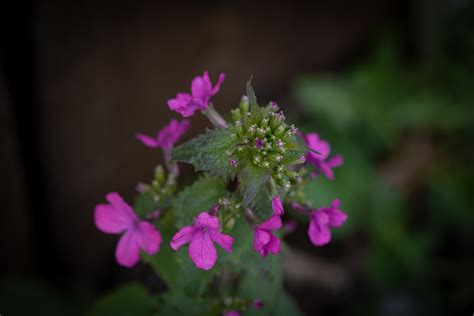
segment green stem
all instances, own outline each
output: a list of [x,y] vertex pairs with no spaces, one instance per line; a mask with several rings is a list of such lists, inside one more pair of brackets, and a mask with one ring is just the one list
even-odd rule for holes
[[273,178],[271,176],[270,179],[267,183],[267,186],[269,190],[272,197],[278,195],[278,190],[277,192],[276,184]]
[[227,128],[228,126],[227,122],[225,120],[215,109],[212,104],[211,102],[207,108],[208,109],[203,110],[202,113],[207,116],[213,125],[219,128]]

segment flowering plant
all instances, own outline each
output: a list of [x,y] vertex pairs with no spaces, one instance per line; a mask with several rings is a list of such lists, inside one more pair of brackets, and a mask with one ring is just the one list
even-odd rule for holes
[[[315,133],[303,134],[292,125],[287,124],[285,116],[274,101],[262,106],[258,104],[255,94],[249,82],[237,108],[231,111],[231,121],[226,121],[213,106],[210,99],[218,92],[226,76],[221,74],[216,85],[212,84],[207,72],[192,81],[191,93],[180,93],[168,102],[168,108],[188,118],[200,110],[215,127],[185,143],[175,146],[179,139],[189,129],[189,120],[178,121],[174,119],[154,137],[138,134],[137,139],[150,148],[159,148],[163,151],[165,166],[157,165],[152,183],[137,185],[138,196],[133,206],[126,203],[118,193],[109,193],[106,197],[107,203],[96,205],[94,216],[96,227],[105,233],[121,235],[114,254],[119,265],[130,268],[140,261],[150,264],[169,289],[158,297],[158,303],[150,313],[188,315],[237,315],[241,314],[278,315],[298,314],[297,308],[282,288],[282,252],[288,251],[282,237],[290,230],[282,229],[285,211],[292,210],[307,217],[309,221],[308,230],[309,240],[316,246],[326,245],[331,240],[331,228],[342,226],[348,216],[340,208],[341,202],[337,199],[329,206],[318,209],[311,206],[304,194],[304,185],[321,175],[334,180],[333,168],[344,163],[340,154],[329,158],[330,146]],[[193,184],[178,192],[179,162],[191,164],[201,174]]]

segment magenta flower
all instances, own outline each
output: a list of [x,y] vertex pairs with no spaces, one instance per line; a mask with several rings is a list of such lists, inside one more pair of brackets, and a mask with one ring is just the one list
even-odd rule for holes
[[335,199],[331,204],[331,206],[318,209],[314,209],[310,214],[310,223],[308,231],[308,234],[311,241],[315,246],[321,246],[329,243],[331,238],[331,234],[330,227],[339,227],[345,222],[347,218],[347,214],[343,212],[339,209],[341,204],[339,199]]
[[263,301],[262,301],[258,299],[257,299],[253,301],[253,304],[252,304],[254,308],[259,309],[263,308],[264,306],[264,305]]
[[235,310],[232,310],[224,312],[224,314],[222,315],[227,316],[240,316],[240,313]]
[[126,203],[118,193],[113,192],[106,195],[106,198],[109,204],[100,204],[96,206],[94,214],[94,219],[96,227],[104,233],[113,234],[123,234],[117,245],[115,253],[116,259],[119,264],[126,267],[133,267],[140,259],[140,248],[151,256],[159,251],[162,238],[160,232],[149,222],[138,219],[131,206]]
[[168,100],[168,105],[170,109],[179,113],[184,117],[192,116],[196,110],[205,110],[209,106],[210,98],[216,94],[219,90],[221,85],[225,78],[225,74],[221,73],[215,86],[213,87],[207,71],[205,71],[203,75],[195,77],[192,82],[191,89],[192,94],[184,93],[178,93],[175,99]]
[[177,250],[182,246],[189,243],[189,254],[196,267],[201,269],[208,270],[213,267],[217,259],[217,252],[213,242],[215,242],[228,252],[232,252],[233,237],[220,233],[220,225],[217,217],[202,211],[194,220],[194,225],[181,228],[173,237],[170,243],[172,249]]
[[273,209],[275,214],[279,216],[282,216],[284,213],[284,209],[281,200],[279,196],[274,196],[272,199],[272,209]]
[[308,147],[320,153],[319,154],[309,151],[308,150],[307,157],[307,161],[313,165],[318,171],[326,176],[330,180],[334,179],[334,174],[331,168],[337,167],[343,164],[343,159],[341,155],[336,155],[326,161],[330,153],[330,146],[328,142],[320,139],[318,133],[310,133],[306,135],[302,135],[305,142]]
[[271,217],[262,223],[258,225],[254,228],[254,244],[253,242],[254,251],[259,252],[261,256],[266,257],[269,252],[274,255],[280,252],[280,240],[275,236],[272,233],[273,230],[277,230],[281,228],[282,224],[280,216],[283,215],[284,211],[280,198],[276,196],[272,198],[272,206],[274,213]]
[[171,149],[179,138],[189,129],[190,123],[188,120],[183,120],[179,123],[176,119],[172,119],[167,125],[158,132],[156,138],[141,134],[137,134],[137,139],[141,141],[146,146],[154,148],[159,147],[165,149]]

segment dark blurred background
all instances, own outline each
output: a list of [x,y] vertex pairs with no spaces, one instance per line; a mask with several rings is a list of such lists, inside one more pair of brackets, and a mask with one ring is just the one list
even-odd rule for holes
[[[7,316],[26,313],[32,308],[41,315],[82,315],[93,299],[125,281],[138,280],[148,285],[157,282],[148,276],[151,271],[144,263],[129,271],[116,265],[113,254],[116,237],[97,232],[92,220],[93,208],[110,191],[120,191],[128,201],[132,201],[136,183],[149,180],[160,155],[134,140],[135,132],[154,133],[176,115],[167,109],[166,101],[178,92],[188,90],[192,78],[208,69],[213,81],[221,71],[228,75],[215,103],[222,113],[236,106],[247,79],[253,74],[253,84],[260,101],[277,100],[292,120],[306,131],[315,130],[345,157],[346,165],[336,170],[336,181],[319,180],[307,190],[317,206],[339,197],[350,217],[345,227],[336,230],[333,243],[317,250],[308,243],[304,222],[287,240],[294,250],[285,257],[285,285],[307,315],[471,315],[474,311],[474,151],[474,4],[469,0],[361,1],[256,2],[202,1],[196,3],[147,1],[42,1],[17,6],[1,4],[2,30],[0,76],[1,199],[0,226],[0,313]],[[194,116],[188,139],[208,125],[203,115]],[[193,177],[189,167],[183,177]]]

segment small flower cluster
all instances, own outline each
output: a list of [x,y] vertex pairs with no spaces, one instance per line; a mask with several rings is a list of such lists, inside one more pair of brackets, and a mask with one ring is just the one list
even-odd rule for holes
[[[253,233],[253,250],[263,257],[279,254],[281,247],[281,242],[277,233],[282,227],[282,218],[285,212],[284,202],[291,205],[291,209],[309,218],[308,234],[310,241],[316,246],[323,246],[331,240],[331,228],[339,227],[347,220],[347,214],[341,211],[339,199],[334,200],[330,206],[319,208],[312,208],[299,190],[304,182],[321,174],[332,180],[334,176],[333,168],[342,165],[343,161],[341,154],[329,158],[331,146],[316,133],[302,134],[293,126],[286,123],[284,114],[274,101],[261,108],[246,95],[242,97],[238,108],[231,111],[233,121],[230,125],[219,115],[210,102],[211,97],[218,92],[225,77],[222,73],[214,87],[207,72],[193,79],[190,93],[179,93],[175,98],[168,101],[169,108],[185,117],[189,117],[199,110],[210,119],[217,129],[228,131],[230,140],[229,147],[222,152],[237,175],[249,168],[258,168],[267,174],[268,202],[273,214],[267,217],[260,215],[267,210],[252,209],[247,205],[242,205],[237,190],[230,190],[210,209],[201,211],[190,225],[179,228],[170,241],[169,246],[176,251],[187,244],[189,256],[197,268],[207,270],[213,268],[218,258],[215,243],[228,253],[233,252],[234,238],[230,235],[238,217],[243,214]],[[135,212],[117,193],[109,193],[106,197],[108,204],[97,204],[93,218],[98,229],[105,233],[122,235],[116,247],[116,261],[124,267],[133,267],[140,260],[140,250],[152,256],[160,250],[162,236],[153,223],[164,210],[155,209],[140,217]],[[156,203],[166,199],[172,199],[177,187],[176,180],[179,174],[179,165],[171,159],[175,144],[191,125],[188,120],[178,121],[174,119],[153,137],[138,133],[137,139],[148,147],[162,149],[168,173],[159,165],[155,170],[155,176],[151,184],[139,184],[136,189],[142,194],[149,194]],[[285,228],[288,232],[295,229],[295,224],[291,223]],[[228,310],[225,315],[238,315],[237,310]]]
[[291,168],[292,165],[304,163],[306,159],[305,155],[300,155],[295,157],[295,150],[297,146],[295,135],[298,130],[292,125],[285,124],[285,115],[279,109],[275,102],[270,102],[266,107],[253,110],[249,110],[249,101],[247,96],[243,96],[240,103],[239,108],[232,111],[232,115],[234,122],[230,128],[232,131],[231,137],[234,141],[232,147],[225,151],[229,158],[229,164],[235,167],[241,165],[252,164],[260,168],[270,170],[272,178],[281,186],[288,191],[291,185],[290,180],[294,179],[297,175]]

